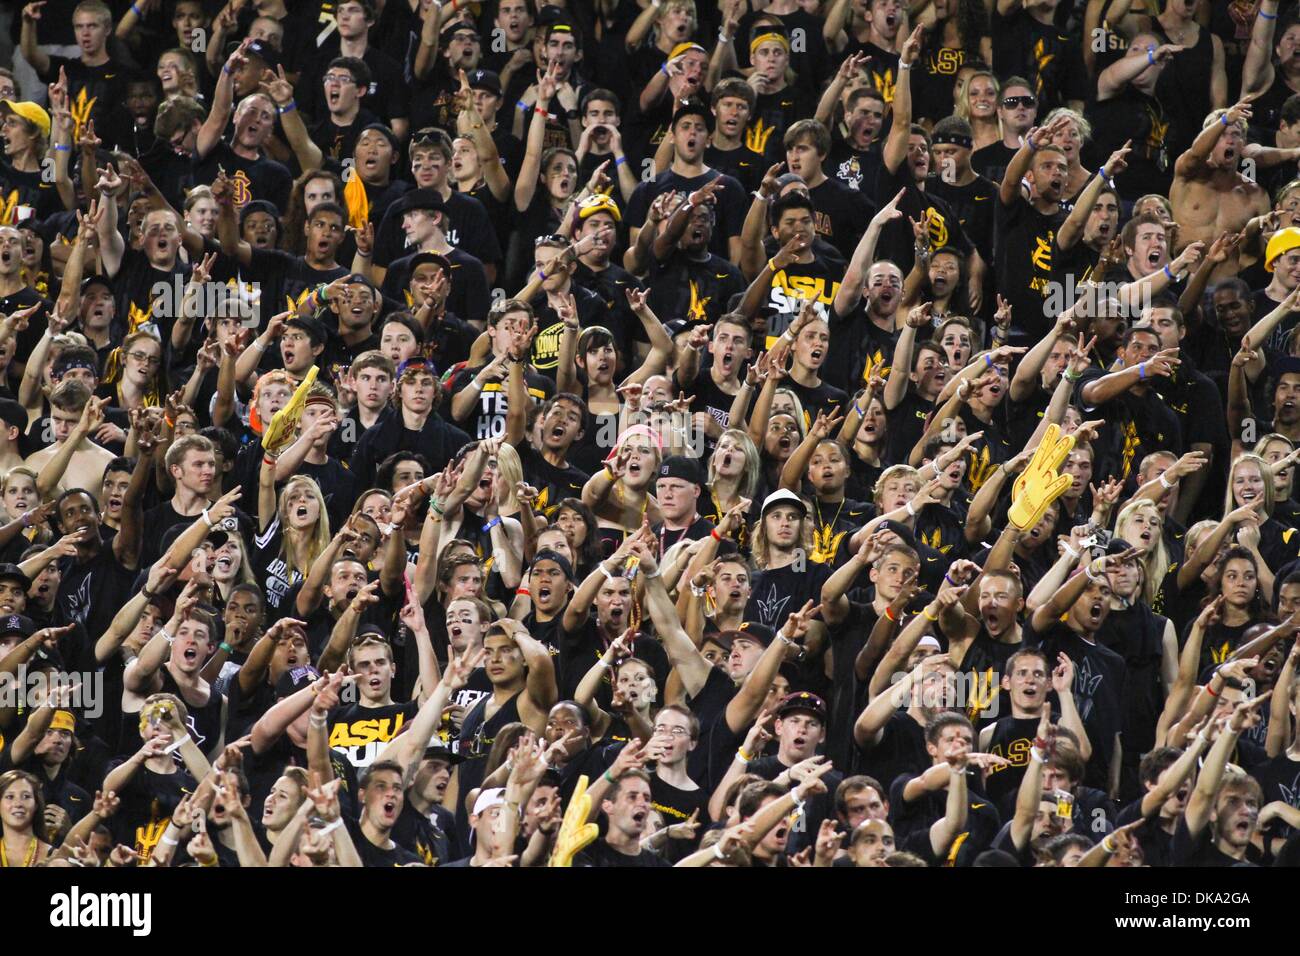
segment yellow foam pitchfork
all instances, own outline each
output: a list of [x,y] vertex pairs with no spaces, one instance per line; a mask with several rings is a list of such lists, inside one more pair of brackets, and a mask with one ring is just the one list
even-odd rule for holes
[[556,836],[555,844],[548,867],[571,867],[575,856],[599,836],[599,827],[594,823],[588,823],[592,801],[588,791],[588,779],[586,775],[581,775],[564,814]]
[[1051,424],[1046,430],[1030,462],[1013,485],[1013,503],[1008,512],[1008,520],[1019,530],[1028,531],[1040,521],[1050,505],[1072,485],[1072,477],[1057,472],[1076,443],[1073,435],[1061,436],[1059,425]]
[[308,394],[318,375],[318,368],[313,364],[295,391],[289,402],[274,414],[262,437],[262,442],[264,450],[273,454],[292,441],[294,432],[299,424]]

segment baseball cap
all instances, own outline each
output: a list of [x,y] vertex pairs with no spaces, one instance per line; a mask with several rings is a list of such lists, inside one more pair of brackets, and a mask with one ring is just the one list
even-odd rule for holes
[[656,478],[675,478],[699,485],[701,481],[700,471],[695,459],[680,455],[667,457],[661,464]]
[[429,264],[435,264],[441,267],[445,273],[450,274],[452,266],[449,260],[444,256],[438,253],[430,252],[421,252],[411,257],[410,270],[412,274],[420,265]]
[[824,723],[827,721],[827,706],[821,697],[806,691],[800,691],[786,696],[778,706],[774,716],[779,718],[791,713],[798,712],[810,713]]
[[328,335],[326,328],[323,323],[309,316],[296,315],[285,323],[286,328],[294,328],[302,330],[307,334],[313,345],[322,345],[326,343]]
[[285,698],[314,683],[321,675],[315,668],[309,665],[305,665],[291,668],[281,675],[275,686],[275,696],[279,699]]
[[769,626],[756,622],[745,621],[738,628],[720,632],[710,638],[721,646],[730,647],[731,643],[738,639],[753,641],[766,648],[775,639],[775,631]]
[[614,200],[608,195],[597,193],[585,198],[579,205],[579,219],[583,220],[597,213],[608,213],[617,222],[621,222],[622,214]]
[[114,290],[110,280],[102,274],[95,273],[87,276],[82,280],[80,293],[84,296],[92,285],[102,285],[111,292]]
[[[12,580],[18,582],[25,590],[31,586],[32,582],[30,578],[23,572],[17,564],[9,563],[0,563],[0,580]],[[34,633],[34,629],[27,634]]]
[[[19,614],[9,614],[0,619],[0,637],[4,637],[17,634],[25,638],[33,635],[36,631],[35,622],[27,616]],[[2,573],[4,568],[17,568],[12,565],[0,565],[0,578],[4,578],[9,576]]]
[[479,36],[479,30],[473,21],[466,19],[458,19],[450,22],[443,26],[440,31],[440,35],[445,39],[449,39],[462,30],[472,32],[475,36]]
[[421,759],[440,759],[446,761],[451,765],[457,764],[466,759],[460,754],[452,750],[440,739],[435,737],[426,748]]
[[472,814],[477,816],[493,807],[505,804],[505,788],[489,788],[481,791],[476,800],[473,809]]
[[445,211],[445,204],[439,192],[432,188],[420,188],[409,192],[399,200],[399,212],[403,213],[416,210]]
[[51,120],[47,111],[35,102],[25,101],[2,100],[0,104],[0,114],[13,114],[37,126],[44,136],[48,137],[51,129]]
[[240,210],[240,224],[241,230],[249,215],[256,212],[263,212],[268,214],[278,222],[279,211],[275,204],[267,200],[252,200],[244,205]]
[[262,40],[252,40],[246,48],[247,55],[259,58],[274,72],[282,62],[279,52],[268,43]]
[[499,75],[495,71],[482,69],[478,69],[471,72],[468,76],[468,82],[471,89],[483,90],[494,94],[498,96],[502,96],[502,87]]
[[760,515],[765,515],[770,509],[782,504],[787,504],[797,507],[803,514],[807,515],[807,505],[801,497],[789,489],[778,489],[767,496],[763,503]]
[[1300,228],[1294,227],[1287,227],[1276,232],[1270,239],[1266,247],[1265,268],[1266,272],[1273,272],[1276,259],[1287,252],[1300,246]]

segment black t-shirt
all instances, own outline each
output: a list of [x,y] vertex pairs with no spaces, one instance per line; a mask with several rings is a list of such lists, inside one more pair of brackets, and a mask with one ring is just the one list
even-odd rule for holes
[[44,181],[41,171],[20,171],[0,158],[0,225],[15,225],[29,218],[42,221],[64,210],[55,183]]
[[349,270],[341,265],[326,269],[317,269],[309,265],[305,258],[275,249],[253,249],[250,265],[240,271],[246,280],[260,283],[263,303],[260,325],[264,327],[272,315],[285,310],[297,311],[300,302],[312,289],[349,274]]
[[1172,181],[1173,167],[1176,156],[1170,151],[1170,118],[1160,100],[1145,94],[1128,85],[1119,95],[1090,105],[1087,114],[1093,130],[1093,138],[1084,150],[1083,162],[1094,169],[1105,163],[1109,155],[1131,138],[1133,144],[1125,171],[1115,177],[1116,186],[1122,198],[1131,202],[1148,193],[1167,195]]
[[638,229],[644,225],[651,204],[661,194],[675,191],[689,194],[717,178],[722,177],[722,186],[715,194],[716,204],[714,208],[717,219],[713,230],[710,251],[729,261],[729,238],[739,236],[750,204],[747,200],[748,193],[737,180],[716,170],[706,168],[705,173],[692,177],[685,177],[669,169],[649,181],[638,185],[630,200],[625,221],[629,229]]
[[641,850],[635,857],[613,849],[604,839],[599,839],[574,858],[574,866],[595,867],[666,867],[671,865],[668,860],[656,853],[648,850]]
[[901,775],[911,776],[922,771],[933,762],[925,748],[924,728],[906,710],[899,710],[892,714],[882,729],[879,742],[868,748],[859,748],[858,754],[857,771],[871,776],[882,783],[895,780]]
[[1071,37],[1054,23],[1042,24],[1022,8],[1006,16],[1001,15],[995,7],[992,13],[992,28],[993,64],[999,77],[1019,76],[1028,79],[1038,98],[1038,116],[1044,118],[1055,108],[1067,105],[1067,101],[1086,101],[1093,93],[1082,58],[1082,52],[1078,36]]
[[549,519],[553,516],[561,500],[570,497],[580,498],[583,487],[590,476],[569,463],[563,468],[552,465],[530,444],[524,443],[517,449],[526,482],[539,490],[540,494],[535,508]]
[[745,141],[732,150],[723,150],[711,144],[704,153],[704,161],[706,165],[734,178],[739,181],[747,192],[751,193],[758,188],[764,174],[771,163],[767,161],[767,155],[753,150]]
[[1007,146],[1003,142],[998,141],[973,152],[971,158],[971,166],[977,174],[991,181],[996,185],[1000,185],[1011,160],[1017,151]]
[[914,180],[910,165],[904,160],[893,174],[882,164],[877,179],[875,199],[879,206],[891,202],[901,189],[905,193],[897,208],[905,215],[885,224],[878,242],[875,259],[891,259],[906,276],[912,268],[915,257],[915,240],[908,218],[918,221],[930,210],[929,244],[932,252],[943,246],[954,246],[968,257],[974,248],[962,228],[958,215],[943,198],[919,187]]
[[76,557],[65,558],[60,563],[61,577],[57,599],[57,611],[64,621],[82,623],[88,634],[101,635],[107,631],[118,611],[127,598],[135,592],[136,571],[125,567],[117,559],[109,542],[103,542],[95,556],[82,564]]
[[[453,247],[446,256],[451,265],[451,285],[446,304],[447,310],[470,321],[485,321],[491,301],[491,295],[483,263],[465,251]],[[413,305],[409,290],[411,275],[411,262],[416,252],[393,261],[388,267],[381,289],[382,295],[399,302],[404,302],[409,306]]]
[[794,262],[774,275],[765,305],[776,311],[769,317],[764,347],[771,348],[781,336],[793,323],[806,302],[813,302],[819,316],[827,320],[844,276],[844,268],[814,254],[811,262]]
[[1249,859],[1240,861],[1221,852],[1216,845],[1213,833],[1214,824],[1208,821],[1198,836],[1193,836],[1189,833],[1185,817],[1180,817],[1175,826],[1169,849],[1169,863],[1174,866],[1195,867],[1221,867],[1256,866]]
[[274,204],[282,213],[287,210],[293,183],[292,174],[287,167],[263,154],[253,161],[239,156],[223,139],[204,158],[195,157],[194,181],[201,183],[212,183],[216,179],[220,167],[224,167],[234,186],[234,201],[238,208],[253,200],[265,200]]
[[[145,766],[140,766],[125,785],[119,788],[117,795],[120,801],[119,809],[107,822],[112,830],[115,844],[124,844],[140,854],[140,864],[147,862],[167,828],[173,812],[185,793],[192,793],[197,782],[179,762],[174,773],[157,773]],[[125,760],[111,762],[107,769],[109,773]]]
[[810,599],[817,603],[822,585],[832,572],[827,565],[806,560],[801,567],[798,562],[787,567],[758,571],[753,578],[750,597],[744,613],[745,620],[761,623],[776,630],[781,628],[789,615],[799,610]]
[[421,858],[394,840],[391,848],[385,849],[374,844],[363,833],[359,822],[349,818],[344,821],[364,867],[398,867],[413,863],[420,863],[424,862]]
[[1056,232],[1065,219],[1065,213],[1059,210],[1049,215],[1042,214],[1021,195],[1017,195],[1009,205],[996,199],[996,213],[998,245],[995,263],[999,291],[1011,305],[1013,338],[1035,343],[1050,331],[1055,317],[1046,314],[1046,299],[1052,277],[1052,255]]
[[817,235],[834,245],[846,259],[852,256],[855,249],[876,211],[876,205],[868,198],[869,194],[851,188],[833,177],[829,177],[810,192],[815,211],[814,220]]
[[329,747],[346,759],[356,770],[362,770],[375,760],[379,751],[395,737],[405,723],[414,717],[419,707],[418,702],[414,700],[375,707],[365,707],[360,701],[337,708],[329,715]]
[[994,262],[994,243],[995,219],[998,202],[998,184],[978,175],[970,184],[956,185],[947,182],[941,175],[927,180],[927,191],[945,200],[954,210],[963,229],[986,262]]
[[1159,450],[1167,450],[1180,455],[1184,447],[1178,418],[1151,388],[1142,396],[1130,389],[1101,406],[1088,405],[1083,399],[1084,386],[1108,374],[1105,369],[1091,368],[1083,372],[1074,392],[1075,404],[1089,417],[1096,412],[1106,423],[1094,444],[1094,475],[1111,474],[1125,480],[1147,454]]
[[898,847],[920,855],[934,866],[970,866],[979,854],[990,847],[1002,824],[1001,818],[994,806],[981,794],[977,770],[968,770],[967,775],[969,805],[965,829],[956,836],[943,856],[935,856],[930,840],[929,827],[946,815],[947,789],[927,793],[910,803],[903,796],[907,783],[924,770],[914,774],[903,774],[896,778],[890,787],[890,815]]
[[66,73],[69,104],[75,121],[74,139],[82,135],[87,120],[93,120],[98,128],[107,130],[112,112],[125,102],[126,72],[122,64],[110,59],[100,66],[86,66],[80,57],[48,56],[49,67],[41,76],[42,82],[51,83],[58,80],[61,68]]
[[739,269],[725,257],[709,253],[705,259],[696,259],[676,248],[665,261],[652,260],[647,285],[649,289],[648,305],[663,322],[682,318],[691,326],[714,323],[729,310],[728,305],[733,295],[746,291],[747,285]]
[[[475,440],[499,438],[505,434],[508,405],[507,385],[504,381],[499,383],[491,382],[484,386],[479,395],[479,401],[468,417],[456,424],[465,430]],[[551,379],[527,369],[525,373],[525,383],[528,394],[536,401],[544,401],[554,394],[555,386]],[[451,381],[449,391],[453,395],[465,388],[486,365],[473,368],[465,368],[455,374]]]

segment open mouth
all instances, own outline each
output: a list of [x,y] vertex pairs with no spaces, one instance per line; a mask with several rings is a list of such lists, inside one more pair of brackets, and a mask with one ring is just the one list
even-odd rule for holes
[[307,520],[309,513],[308,508],[304,505],[299,505],[295,511],[295,517],[301,520]]
[[810,358],[814,361],[820,361],[824,354],[823,350],[819,348],[814,348],[810,353]]
[[1258,497],[1256,492],[1253,490],[1245,490],[1240,493],[1241,500],[1246,503],[1252,503]]
[[216,562],[215,569],[222,571],[229,571],[233,565],[232,559],[228,556],[221,556]]
[[787,436],[782,436],[778,442],[778,447],[784,451],[788,451],[792,445],[791,439]]
[[637,810],[632,815],[632,820],[639,825],[644,823],[648,815],[648,811],[644,810]]
[[396,815],[397,809],[397,805],[395,800],[385,800],[382,804],[382,810],[385,817],[392,817]]
[[611,620],[616,622],[621,620],[623,618],[625,611],[622,606],[614,606],[609,609],[609,616]]
[[742,596],[742,590],[739,588],[733,588],[729,593],[729,598],[733,601],[738,601]]
[[538,589],[538,598],[542,601],[548,601],[552,593],[551,589],[547,586],[543,586]]
[[190,647],[183,651],[182,657],[186,663],[195,663],[198,658],[197,648]]
[[1157,250],[1154,250],[1147,255],[1148,263],[1153,270],[1159,266],[1162,255],[1161,251]]
[[1103,611],[1103,604],[1100,602],[1095,602],[1089,610],[1089,614],[1090,618],[1093,623],[1099,623],[1102,617]]

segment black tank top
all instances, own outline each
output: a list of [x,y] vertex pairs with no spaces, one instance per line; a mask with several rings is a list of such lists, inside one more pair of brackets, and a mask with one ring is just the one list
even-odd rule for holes
[[1008,796],[1016,793],[1022,781],[1032,745],[1037,733],[1039,718],[1015,718],[1009,715],[994,724],[987,752],[1006,758],[1009,762],[1009,766],[992,768],[987,773],[985,785],[987,795],[1001,810]]
[[1153,612],[1142,603],[1123,610],[1112,610],[1097,638],[1100,643],[1122,656],[1127,666],[1127,678],[1125,684],[1124,721],[1122,727],[1123,752],[1136,758],[1152,749],[1155,744],[1155,728],[1164,705],[1164,692],[1161,673],[1163,654],[1163,635],[1167,619]]
[[464,718],[457,743],[457,752],[466,759],[458,767],[459,786],[456,813],[457,828],[463,831],[464,838],[468,840],[468,815],[465,810],[465,798],[470,791],[480,786],[485,775],[487,760],[498,732],[508,724],[519,721],[518,694],[512,697],[490,718],[486,718],[487,707],[492,698],[490,694],[477,703]]
[[[1188,49],[1176,54],[1161,75],[1157,87],[1157,95],[1174,121],[1171,125],[1171,138],[1167,144],[1171,158],[1179,156],[1190,146],[1212,108],[1210,89],[1213,61],[1213,46],[1212,33],[1201,26],[1196,44]],[[1174,39],[1164,32],[1157,21],[1152,21],[1154,30],[1164,43],[1175,44]]]
[[[190,734],[194,742],[209,759],[214,759],[217,754],[215,749],[222,732],[222,696],[214,690],[210,692],[208,702],[201,707],[195,706],[184,697],[179,686],[165,664],[159,669],[162,679],[162,687],[160,692],[174,695],[183,702],[189,715],[188,725]],[[140,740],[138,727],[140,713],[123,713],[123,732],[120,747],[129,749],[138,746],[135,742]]]

